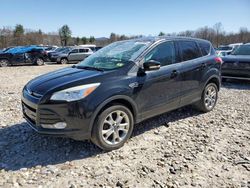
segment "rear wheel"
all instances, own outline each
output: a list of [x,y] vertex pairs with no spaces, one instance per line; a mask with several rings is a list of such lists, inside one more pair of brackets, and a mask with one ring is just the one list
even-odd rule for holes
[[69,61],[65,58],[62,58],[60,61],[61,64],[67,64],[68,62]]
[[1,59],[0,62],[0,67],[5,67],[9,66],[9,61],[6,59]]
[[44,60],[41,58],[37,58],[36,60],[36,64],[39,66],[44,65]]
[[108,151],[112,150],[117,149],[123,146],[126,141],[128,140],[132,133],[134,121],[133,120],[133,116],[130,110],[124,106],[120,105],[115,105],[108,108],[101,113],[96,120],[96,121],[93,127],[92,134],[92,142],[102,149]]
[[205,88],[202,94],[202,96],[201,100],[196,103],[195,106],[197,109],[203,112],[207,112],[211,111],[215,107],[218,97],[218,88],[216,84],[214,83],[209,83]]

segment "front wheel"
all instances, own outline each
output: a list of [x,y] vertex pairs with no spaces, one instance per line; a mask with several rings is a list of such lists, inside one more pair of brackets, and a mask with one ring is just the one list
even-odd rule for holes
[[9,66],[9,61],[7,59],[3,59],[1,60],[0,61],[0,67],[5,67]]
[[112,150],[117,149],[123,146],[126,141],[128,140],[132,133],[134,124],[133,116],[130,110],[124,106],[122,105],[115,105],[108,108],[101,113],[97,118],[92,131],[92,139],[91,137],[92,142],[102,149],[108,151]]
[[65,58],[62,58],[60,61],[61,64],[67,64],[68,62],[69,61]]
[[197,109],[203,112],[208,112],[212,110],[215,106],[217,102],[218,96],[218,89],[217,85],[213,83],[209,83],[205,88],[202,94],[202,96],[201,100],[196,103],[195,106]]

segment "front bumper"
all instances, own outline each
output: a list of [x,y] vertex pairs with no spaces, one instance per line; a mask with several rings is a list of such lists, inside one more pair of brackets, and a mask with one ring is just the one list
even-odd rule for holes
[[[70,102],[72,103],[48,104],[39,104],[39,98],[31,95],[24,90],[22,97],[22,105],[23,115],[26,120],[31,128],[37,132],[41,134],[52,135],[62,137],[69,137],[78,140],[85,140],[91,138],[91,128],[90,126],[91,114],[84,106],[80,101]],[[67,126],[63,129],[56,129],[44,128],[40,125],[45,124],[54,124],[60,122],[66,122]]]
[[49,58],[51,62],[56,62],[58,57],[54,57],[52,56],[50,57]]

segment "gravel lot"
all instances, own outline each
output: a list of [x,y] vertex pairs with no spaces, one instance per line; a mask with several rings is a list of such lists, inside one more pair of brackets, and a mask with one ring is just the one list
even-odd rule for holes
[[186,107],[148,120],[136,126],[133,136],[123,148],[111,152],[105,153],[89,142],[80,142],[65,138],[48,137],[37,134],[25,123],[21,113],[20,97],[23,86],[31,79],[39,75],[66,66],[56,65],[31,66],[0,68],[1,81],[0,86],[0,187],[69,187],[73,188],[78,187],[250,187],[250,83],[233,81],[224,83],[219,95],[218,104],[212,112],[205,114],[199,113],[190,107]]

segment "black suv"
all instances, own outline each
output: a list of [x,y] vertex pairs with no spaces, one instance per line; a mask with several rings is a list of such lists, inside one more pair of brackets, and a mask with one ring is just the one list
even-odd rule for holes
[[15,47],[5,51],[2,53],[0,53],[0,67],[4,67],[12,65],[31,64],[44,65],[44,61],[48,59],[46,52],[43,48],[34,46],[25,46],[23,47]]
[[22,95],[22,104],[24,116],[31,127],[39,133],[70,137],[79,140],[90,139],[101,148],[105,150],[109,150],[116,149],[122,146],[130,136],[134,125],[146,119],[193,103],[197,108],[204,112],[210,112],[215,106],[221,81],[221,59],[216,56],[213,48],[210,42],[198,39],[186,38],[165,37],[161,38],[156,38],[145,38],[116,42],[106,46],[76,65],[49,73],[32,80],[24,87]]

